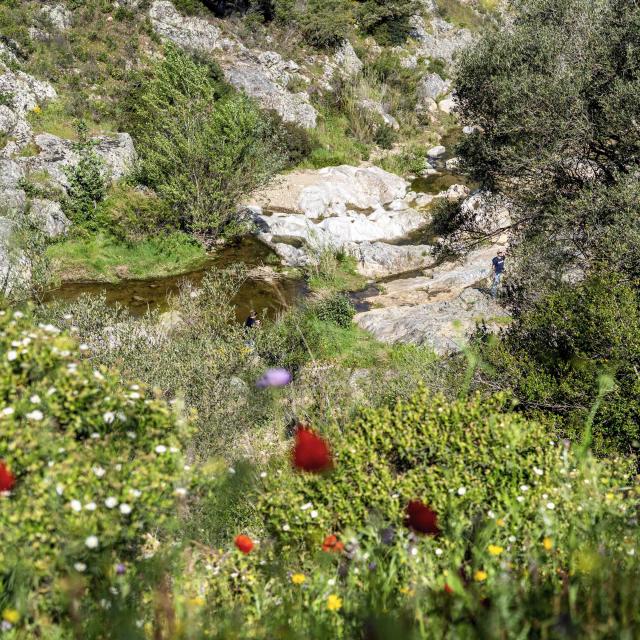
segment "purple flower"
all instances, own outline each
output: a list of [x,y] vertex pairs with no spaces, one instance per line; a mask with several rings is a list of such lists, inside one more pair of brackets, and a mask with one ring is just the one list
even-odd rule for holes
[[126,571],[126,566],[122,563],[118,563],[115,568],[116,574],[119,575],[124,575]]
[[269,387],[282,387],[287,385],[293,380],[290,372],[283,368],[269,368],[256,383],[256,387],[263,389]]

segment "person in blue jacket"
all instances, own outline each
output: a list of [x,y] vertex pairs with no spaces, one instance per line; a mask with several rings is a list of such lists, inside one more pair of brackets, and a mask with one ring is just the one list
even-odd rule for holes
[[504,272],[505,266],[505,259],[506,255],[503,250],[499,250],[496,256],[492,259],[493,274],[493,283],[491,289],[491,294],[494,299],[497,295],[497,291],[501,281],[502,276]]

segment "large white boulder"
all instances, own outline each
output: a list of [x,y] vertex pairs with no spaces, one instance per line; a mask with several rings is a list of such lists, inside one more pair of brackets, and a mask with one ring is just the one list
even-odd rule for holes
[[347,208],[364,210],[377,209],[393,201],[404,198],[407,192],[408,183],[400,177],[376,167],[357,167],[342,165],[343,166],[323,168],[315,173],[313,182],[304,187],[300,191],[296,207],[307,216],[314,219],[335,213],[343,213]]

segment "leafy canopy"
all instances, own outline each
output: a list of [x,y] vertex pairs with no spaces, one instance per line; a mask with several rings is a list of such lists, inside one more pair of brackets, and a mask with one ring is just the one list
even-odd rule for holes
[[140,180],[154,190],[180,217],[180,223],[184,230],[214,234],[223,232],[232,233],[238,230],[237,203],[242,196],[264,183],[282,164],[282,151],[275,145],[269,121],[251,100],[233,92],[212,74],[211,67],[199,63],[169,44],[163,60],[154,67],[151,79],[141,87],[133,102],[133,133],[140,151]]
[[[526,279],[528,287],[540,288],[536,281],[556,280],[561,272],[572,266],[587,270],[603,258],[617,268],[638,270],[637,242],[640,232],[634,201],[638,186],[636,175],[640,157],[640,131],[637,124],[640,113],[640,8],[634,1],[602,0],[586,3],[575,0],[517,0],[513,28],[499,32],[487,32],[480,41],[463,55],[455,83],[464,124],[476,125],[480,129],[465,139],[459,147],[465,168],[484,188],[507,195],[518,242],[526,256],[518,275]],[[473,212],[469,210],[465,224],[474,225]]]

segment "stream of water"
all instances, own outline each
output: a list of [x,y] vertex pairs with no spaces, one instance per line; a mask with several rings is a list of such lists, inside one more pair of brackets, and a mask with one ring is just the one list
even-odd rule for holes
[[[72,301],[83,294],[98,295],[104,294],[108,304],[119,304],[127,309],[134,315],[142,315],[149,310],[158,309],[162,311],[168,309],[170,296],[177,293],[182,283],[186,282],[197,286],[210,269],[221,269],[235,263],[243,263],[250,269],[267,265],[277,265],[280,261],[272,250],[255,238],[248,236],[235,244],[218,250],[197,269],[188,273],[166,277],[144,280],[125,280],[115,283],[85,282],[68,282],[49,292],[48,299]],[[233,302],[238,320],[244,320],[253,308],[262,315],[272,315],[299,302],[309,292],[303,278],[284,277],[274,271],[262,270],[259,275],[250,275],[241,287]],[[442,139],[447,150],[446,154],[435,162],[439,174],[416,178],[411,185],[411,189],[420,193],[436,194],[447,189],[454,184],[466,183],[464,177],[445,168],[445,161],[451,157],[451,152],[459,134],[455,132]],[[369,308],[369,300],[380,292],[374,283],[362,291],[351,293],[351,299],[359,312]],[[431,228],[427,227],[398,242],[398,244],[430,244],[432,240]]]
[[[170,296],[177,293],[182,283],[187,282],[197,286],[210,269],[222,269],[234,263],[244,263],[249,269],[267,264],[273,264],[275,255],[268,247],[253,237],[245,237],[238,243],[224,248],[214,254],[196,270],[180,275],[144,280],[125,280],[115,283],[83,282],[69,282],[48,293],[48,299],[72,301],[83,294],[96,295],[104,294],[108,304],[119,304],[127,309],[134,315],[142,315],[151,309],[167,310]],[[302,278],[283,277],[275,273],[273,278],[257,277],[248,276],[233,301],[238,319],[243,320],[253,308],[260,313],[273,314],[292,305],[308,291]]]

